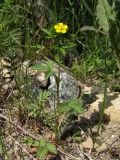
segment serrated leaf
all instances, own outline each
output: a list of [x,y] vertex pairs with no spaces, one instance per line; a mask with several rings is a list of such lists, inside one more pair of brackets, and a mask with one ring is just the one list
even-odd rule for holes
[[44,29],[41,30],[48,35],[47,36],[46,38],[55,38],[56,37],[56,33],[55,35],[53,31],[52,29],[52,27],[50,30]]
[[47,143],[47,147],[48,151],[52,153],[57,154],[57,150],[55,145],[51,143]]
[[46,147],[46,142],[42,137],[39,142],[40,147]]
[[41,106],[45,105],[45,103],[49,98],[51,94],[49,93],[51,92],[49,92],[45,90],[46,91],[40,91],[38,98],[39,103]]
[[39,141],[35,141],[32,145],[33,146],[39,146],[40,142],[39,144]]
[[54,62],[52,61],[47,61],[46,64],[51,70],[54,68]]
[[48,69],[49,68],[45,65],[36,65],[31,68],[34,70],[43,71],[47,71]]
[[65,103],[60,103],[59,106],[60,112],[63,113],[70,112],[68,111],[72,108],[69,108],[68,103],[69,102],[63,102]]
[[64,113],[67,112],[73,111],[75,113],[80,114],[78,113],[83,113],[84,111],[84,109],[83,109],[81,104],[79,100],[70,100],[70,101],[62,103],[61,102],[59,109],[60,107],[60,112]]
[[28,144],[30,146],[34,144],[34,142],[31,138],[27,138],[25,142],[27,143],[25,144]]
[[85,110],[81,107],[83,106],[77,105],[72,107],[74,111],[74,113],[79,114],[83,113],[84,111]]
[[62,46],[62,48],[67,49],[72,48],[76,46],[76,44],[72,42],[68,42],[67,44]]
[[52,36],[51,35],[51,32],[50,31],[46,29],[42,29],[42,31],[48,35]]
[[77,113],[83,113],[84,109],[83,109],[81,104],[79,100],[71,100],[69,103],[69,107],[70,105],[72,109]]
[[40,147],[37,153],[37,156],[41,158],[43,158],[47,155],[48,151],[48,150],[49,149]]
[[44,71],[45,72],[45,76],[47,80],[52,74],[53,76],[54,72],[53,70],[54,68],[54,63],[52,61],[48,61],[46,62],[44,63],[46,64],[36,65],[32,67],[33,70]]
[[47,71],[45,75],[46,80],[47,79],[51,76],[52,76],[54,72],[52,71]]
[[47,79],[54,74],[54,63],[51,61],[49,61],[45,64],[48,66],[48,70],[46,72],[46,76],[45,74],[46,79]]
[[51,45],[51,49],[52,48],[56,50],[60,50],[61,46],[59,45],[53,45],[55,44]]

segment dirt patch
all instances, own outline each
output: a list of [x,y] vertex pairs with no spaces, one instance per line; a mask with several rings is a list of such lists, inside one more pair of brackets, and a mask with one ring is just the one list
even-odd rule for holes
[[[105,111],[104,113],[108,116],[110,117],[110,121],[112,122],[119,123],[120,121],[120,94],[118,93],[110,93],[107,95],[106,108],[105,106]],[[89,112],[93,113],[93,112],[97,111],[98,112],[102,106],[103,99],[103,95],[101,94],[99,94],[95,96],[98,98],[95,102],[94,102],[90,104],[89,108]]]

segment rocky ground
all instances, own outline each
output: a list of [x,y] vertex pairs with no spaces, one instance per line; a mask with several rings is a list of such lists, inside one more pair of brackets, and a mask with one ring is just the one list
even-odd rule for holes
[[[99,86],[92,85],[82,84],[76,80],[72,76],[65,72],[62,72],[61,75],[60,94],[60,98],[61,102],[74,98],[82,100],[83,106],[85,109],[85,113],[80,116],[79,119],[73,121],[69,127],[65,130],[61,138],[61,144],[57,146],[58,148],[58,155],[54,157],[47,158],[53,160],[116,160],[120,160],[120,92],[111,91],[108,87],[107,92],[107,100],[105,106],[103,125],[102,129],[99,135],[95,135],[97,130],[99,119],[99,110],[101,109],[103,100],[103,87]],[[8,127],[10,130],[10,125],[8,122],[5,129],[5,142],[8,146],[10,155],[12,156],[11,160],[15,160],[19,159],[20,151],[22,147],[26,156],[23,155],[25,160],[33,159],[36,160],[33,153],[30,151],[30,147],[27,151],[27,147],[22,141],[27,133],[23,133],[23,131],[29,130],[31,134],[36,137],[40,137],[39,132],[35,132],[35,129],[33,130],[35,122],[33,120],[28,122],[21,128],[17,127],[17,131],[14,127],[11,132],[11,135],[8,135],[7,131]],[[28,87],[32,90],[35,98],[41,88],[48,89],[56,94],[56,86],[54,78],[50,76],[50,84],[45,81],[45,77],[44,73],[34,72],[30,71],[30,76],[34,79],[30,85],[32,87]],[[3,75],[6,82],[2,87],[0,98],[1,102],[0,111],[4,116],[7,112],[9,117],[9,113],[8,113],[4,107],[6,102],[6,98],[9,99],[9,95],[10,97],[12,92],[17,98],[17,91],[14,82],[8,81],[8,79],[10,76],[6,70],[1,70],[2,75]],[[44,130],[43,133],[46,134],[45,137],[47,139],[54,139],[54,134],[48,130],[38,122],[37,127],[40,130]],[[19,126],[18,122],[15,117],[13,121],[16,126]],[[9,120],[3,117],[1,121],[4,127],[5,119],[7,121]],[[49,102],[51,107],[53,101],[52,98]],[[26,86],[23,86],[23,89],[26,88]],[[94,140],[97,143],[93,144]],[[94,149],[92,148],[94,144]]]
[[[108,88],[108,91],[107,100],[105,112],[104,117],[104,121],[103,128],[100,134],[96,138],[96,142],[94,151],[92,148],[93,146],[93,136],[97,129],[98,120],[99,116],[98,112],[101,106],[103,99],[103,94],[91,94],[92,87],[90,87],[84,86],[84,90],[83,90],[85,98],[84,97],[85,101],[87,97],[87,101],[85,107],[87,108],[85,114],[81,118],[80,122],[76,124],[75,125],[72,129],[71,136],[74,128],[74,134],[76,131],[76,129],[80,128],[82,134],[80,135],[80,133],[75,137],[73,136],[71,140],[69,136],[66,140],[67,142],[67,152],[70,153],[76,157],[69,156],[68,154],[68,159],[91,160],[115,160],[113,159],[119,160],[120,158],[120,93],[116,92],[111,93]],[[93,133],[91,133],[90,128],[91,128]],[[100,92],[100,91],[101,90],[97,91]],[[81,140],[80,137],[80,136],[81,136]]]

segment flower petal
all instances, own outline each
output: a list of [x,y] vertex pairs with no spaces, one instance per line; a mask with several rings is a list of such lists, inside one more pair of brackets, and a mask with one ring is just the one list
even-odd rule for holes
[[61,27],[65,24],[62,23],[57,24]]
[[61,30],[61,33],[66,33],[66,30],[62,29],[64,30]]
[[63,29],[67,30],[69,28],[67,27],[69,26],[65,25],[64,24]]
[[54,25],[54,28],[57,33],[66,33],[68,29],[68,26],[67,25],[62,23],[57,23],[59,24]]
[[56,30],[57,33],[60,33],[61,31],[58,27]]
[[54,29],[57,29],[58,27],[58,25],[56,25],[55,24]]

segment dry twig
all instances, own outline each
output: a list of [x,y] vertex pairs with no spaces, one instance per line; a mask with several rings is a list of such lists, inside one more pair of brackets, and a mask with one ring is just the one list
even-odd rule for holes
[[17,128],[22,131],[24,135],[27,135],[32,138],[36,140],[38,140],[40,139],[36,137],[22,128],[21,127],[10,120],[4,115],[2,114],[0,114],[1,119],[2,118]]
[[30,154],[29,153],[23,145],[22,145],[16,140],[11,136],[8,134],[7,134],[15,143],[16,144],[22,148],[23,152],[24,152],[31,158],[33,159],[31,160],[38,160],[35,158]]

